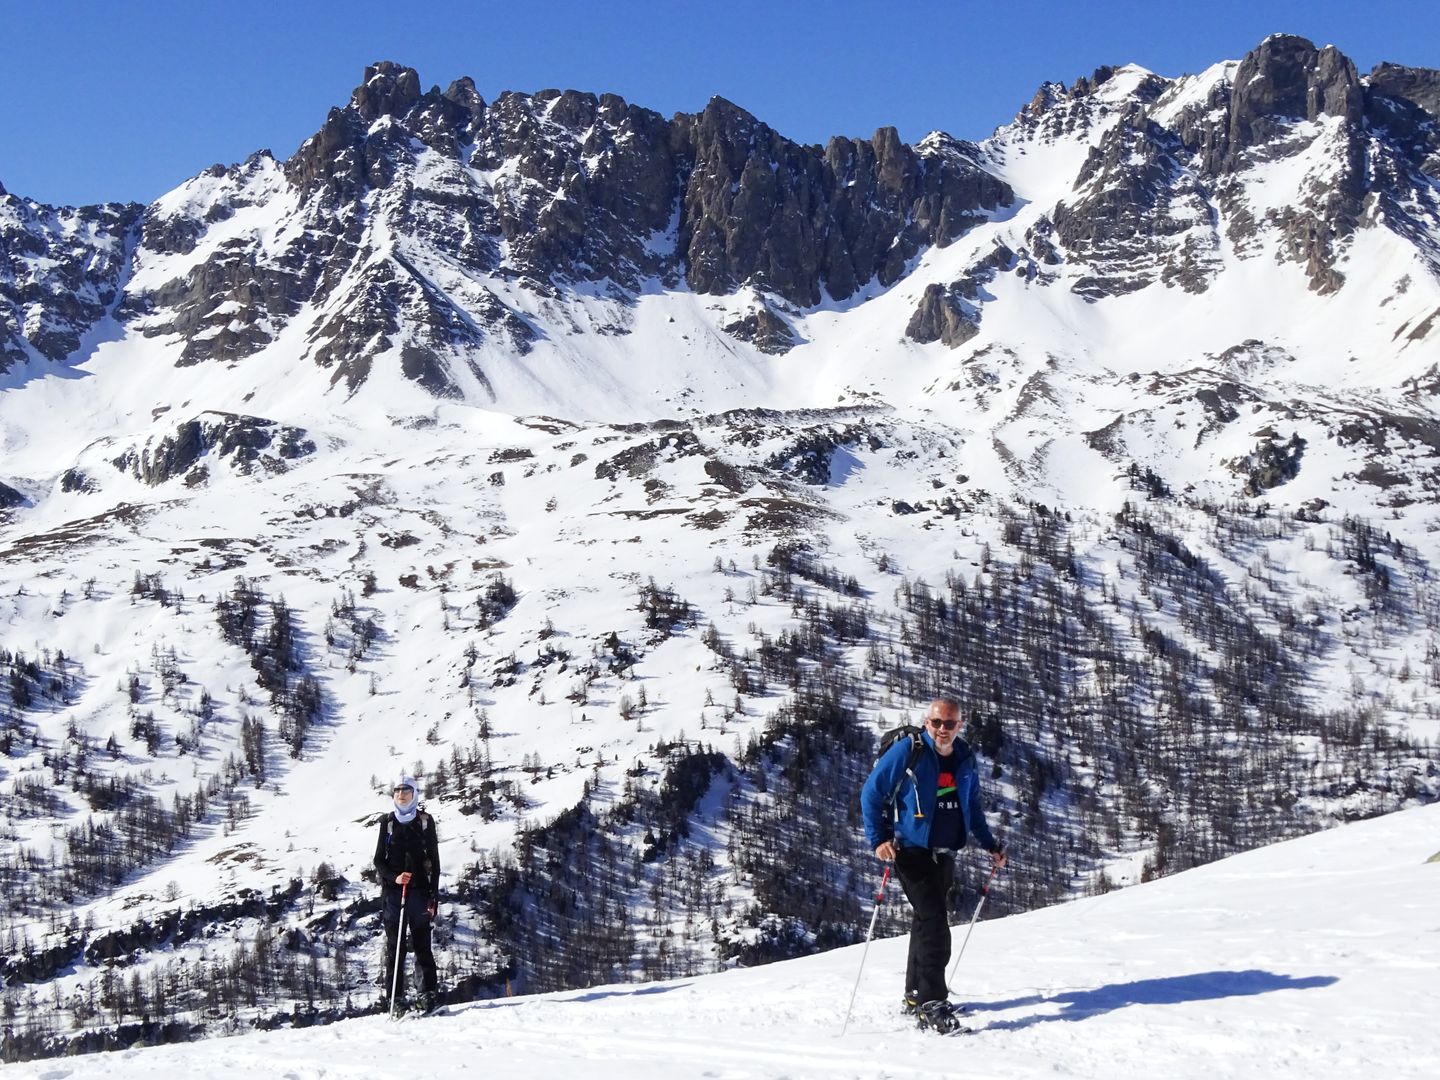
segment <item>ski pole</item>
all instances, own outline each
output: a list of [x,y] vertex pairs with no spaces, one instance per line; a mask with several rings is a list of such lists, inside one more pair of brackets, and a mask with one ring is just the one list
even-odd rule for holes
[[396,1016],[399,978],[401,969],[406,923],[406,899],[408,891],[408,880],[402,887],[402,893],[400,907],[400,917],[397,935],[397,943],[392,974],[392,980],[390,1000],[390,1013],[393,1020]]
[[887,862],[881,883],[875,899],[875,903],[862,955],[860,966],[842,1026],[841,1037],[845,1034],[851,1014],[863,971],[871,940],[873,936],[880,908],[883,903],[886,889],[891,873],[891,866]]
[[1000,869],[1000,863],[994,863],[989,877],[982,890],[980,900],[972,916],[960,949],[952,964],[946,980],[947,987],[952,982],[956,971],[975,924],[988,896],[988,892]]

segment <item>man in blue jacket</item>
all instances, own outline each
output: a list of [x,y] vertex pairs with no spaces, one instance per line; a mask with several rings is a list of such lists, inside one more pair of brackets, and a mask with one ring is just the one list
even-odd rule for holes
[[954,881],[956,852],[966,845],[968,835],[990,852],[997,868],[1005,864],[1004,848],[989,831],[981,801],[975,755],[958,735],[961,707],[957,699],[943,695],[931,701],[920,738],[922,744],[911,766],[912,739],[898,738],[878,760],[860,794],[866,838],[878,858],[895,863],[896,874],[913,909],[906,976],[905,1010],[929,1015],[933,1002],[948,1012],[945,970],[952,949],[948,915],[948,894]]

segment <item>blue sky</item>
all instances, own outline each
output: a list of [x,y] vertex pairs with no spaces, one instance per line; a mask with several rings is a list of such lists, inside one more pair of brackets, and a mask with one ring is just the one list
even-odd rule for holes
[[1382,60],[1440,68],[1440,0],[1212,0],[1204,5],[1165,0],[1009,0],[918,2],[747,0],[452,2],[136,0],[0,2],[6,48],[0,78],[0,183],[13,193],[54,204],[125,200],[149,201],[215,162],[231,163],[265,147],[283,159],[321,125],[330,106],[344,104],[369,62],[388,58],[418,69],[424,87],[470,75],[487,101],[506,89],[529,91],[555,87],[614,93],[666,115],[700,110],[713,94],[729,98],[792,139],[819,143],[836,134],[868,136],[887,123],[912,142],[934,128],[977,139],[1011,118],[1045,80],[1068,83],[1102,65],[1135,62],[1168,77],[1198,71],[1221,59],[1237,59],[1271,32],[1289,32],[1338,46],[1365,72]]

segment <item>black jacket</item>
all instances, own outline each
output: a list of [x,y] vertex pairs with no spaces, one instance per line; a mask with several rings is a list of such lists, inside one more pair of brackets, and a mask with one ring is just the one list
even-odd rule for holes
[[440,872],[437,841],[433,818],[424,811],[419,811],[413,820],[407,823],[398,822],[392,814],[387,814],[380,822],[374,863],[382,888],[388,890],[401,888],[394,883],[397,876],[406,871],[412,872],[411,887],[431,897],[438,897]]

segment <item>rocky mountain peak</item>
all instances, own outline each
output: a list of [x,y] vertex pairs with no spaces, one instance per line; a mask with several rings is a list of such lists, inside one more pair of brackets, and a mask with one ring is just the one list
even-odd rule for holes
[[722,96],[714,95],[707,103],[704,109],[696,117],[697,123],[707,131],[731,137],[751,138],[759,128],[769,133],[769,128],[746,110]]
[[[1058,239],[1073,264],[1086,269],[1070,287],[1093,298],[1146,288],[1158,280],[1199,293],[1223,267],[1220,252],[1228,245],[1243,258],[1276,242],[1280,258],[1302,265],[1312,288],[1326,294],[1344,286],[1343,261],[1351,239],[1373,212],[1406,235],[1420,235],[1429,228],[1415,217],[1431,218],[1433,201],[1426,193],[1440,146],[1432,116],[1421,103],[1440,105],[1440,76],[1383,65],[1366,83],[1345,54],[1292,35],[1273,35],[1235,64],[1215,67],[1206,79],[1164,80],[1138,69],[1100,70],[1068,89],[1048,83],[1003,136],[1009,141],[1053,145],[1090,132],[1090,151],[1052,215]],[[1281,160],[1304,165],[1288,173],[1274,171]],[[1273,178],[1283,175],[1287,191],[1277,200]]]
[[352,93],[350,105],[368,124],[384,116],[402,118],[421,97],[419,77],[416,70],[390,61],[380,61],[365,69],[363,82]]
[[1072,89],[1072,93],[1077,96],[1082,96],[1103,85],[1111,79],[1116,70],[1113,66],[1105,65],[1096,69],[1089,78],[1081,77],[1077,80]]
[[468,76],[462,76],[452,82],[442,95],[448,100],[467,109],[473,113],[478,114],[483,112],[485,105],[484,99],[479,93],[473,80]]
[[[307,193],[321,186],[329,186],[332,202],[353,199],[368,187],[385,187],[394,176],[397,156],[406,153],[405,146],[411,136],[449,156],[457,155],[460,146],[471,141],[485,111],[485,103],[469,79],[458,80],[442,93],[437,86],[422,94],[416,70],[387,60],[366,67],[364,78],[344,108],[332,108],[322,128],[298,149],[285,167],[290,180]],[[394,122],[391,128],[376,124],[386,118]]]
[[1396,143],[1398,148],[1421,173],[1432,176],[1440,172],[1440,108],[1440,71],[1412,68],[1383,62],[1373,70],[1367,81],[1366,118],[1370,125],[1386,132]]
[[1229,120],[1229,150],[1225,162],[1227,168],[1235,169],[1243,152],[1273,138],[1281,126],[1296,119],[1315,120],[1323,116],[1336,116],[1357,124],[1365,111],[1363,90],[1354,63],[1331,45],[1318,50],[1308,39],[1289,35],[1272,35],[1244,57],[1235,72]]
[[1440,119],[1440,72],[1432,69],[1421,69],[1383,62],[1374,68],[1368,79],[1369,87],[1373,92],[1411,103],[1433,118]]

